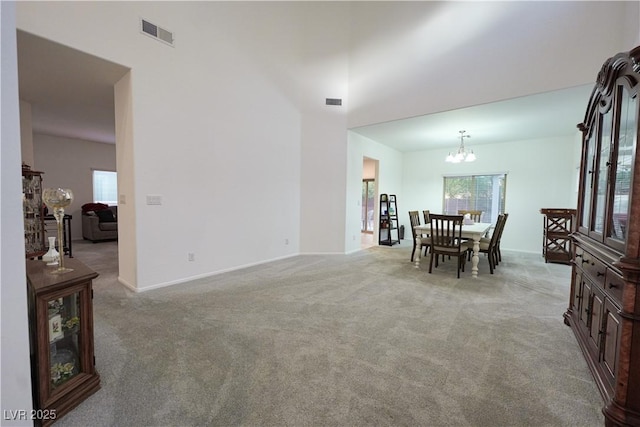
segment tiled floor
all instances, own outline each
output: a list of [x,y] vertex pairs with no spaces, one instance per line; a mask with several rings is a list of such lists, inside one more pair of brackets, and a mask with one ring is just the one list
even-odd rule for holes
[[372,233],[361,233],[361,247],[364,249],[375,245],[376,243],[374,239],[374,237]]

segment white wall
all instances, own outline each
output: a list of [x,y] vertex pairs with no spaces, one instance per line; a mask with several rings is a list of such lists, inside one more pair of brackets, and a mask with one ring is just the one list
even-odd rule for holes
[[579,160],[578,150],[579,144],[579,135],[574,136],[532,140],[513,141],[508,143],[479,145],[473,147],[478,158],[477,162],[454,164],[444,162],[448,150],[433,150],[410,153],[405,153],[403,165],[403,190],[404,202],[400,218],[405,227],[410,227],[407,211],[428,209],[434,213],[443,212],[443,175],[507,173],[505,210],[509,215],[502,242],[502,248],[526,252],[541,253],[543,216],[539,213],[541,208],[576,208],[576,188]]
[[136,226],[135,158],[135,146],[132,115],[133,108],[132,73],[128,72],[115,84],[114,91],[116,148],[116,161],[118,176],[118,232],[119,236],[118,249],[119,272],[118,280],[133,290],[137,288],[137,243],[140,238]]
[[[640,29],[638,21],[629,24],[630,2],[589,1],[561,2],[480,2],[354,2],[353,9],[352,38],[349,87],[351,107],[349,126],[354,127],[459,108],[591,83],[604,61],[614,53],[629,49],[629,32]],[[638,17],[637,11],[630,16]]]
[[341,123],[332,124],[327,121],[326,114],[318,113],[316,117],[306,116],[303,124],[301,163],[301,189],[300,210],[301,214],[300,231],[300,252],[305,254],[320,253],[344,253],[343,237],[345,233],[344,219],[345,205],[346,155],[346,120],[343,114]]
[[[310,2],[302,6],[304,19],[300,22],[305,28],[301,35],[300,67],[297,72],[301,72],[300,91],[307,96],[302,101],[300,169],[300,252],[305,254],[316,253],[344,253],[345,223],[344,219],[346,190],[345,185],[347,171],[346,160],[346,149],[347,143],[346,124],[349,101],[347,92],[348,66],[348,53],[345,48],[348,44],[349,5],[344,3]],[[342,98],[342,106],[325,106],[326,98]]]
[[35,160],[33,169],[44,172],[43,177],[43,188],[70,188],[74,194],[74,199],[70,206],[65,208],[65,212],[73,216],[71,223],[72,240],[82,240],[81,215],[81,205],[93,202],[92,171],[97,169],[101,170],[116,171],[116,160],[115,145],[90,141],[40,134],[34,134],[34,156]]
[[625,14],[626,19],[623,24],[624,33],[623,31],[625,45],[621,50],[625,51],[631,49],[636,46],[640,45],[640,1],[627,1],[626,4],[627,10]]
[[22,163],[31,166],[33,170],[37,170],[34,166],[34,148],[33,143],[32,120],[32,113],[31,104],[25,101],[20,100],[20,119],[21,153]]
[[[132,288],[147,289],[305,252],[344,252],[346,109],[323,113],[325,97],[346,97],[347,58],[343,50],[349,30],[341,18],[348,7],[338,3],[146,2],[26,2],[18,4],[18,28],[131,68],[130,122],[132,139],[126,171],[117,170],[132,177],[133,184],[122,194],[135,217],[135,234],[120,235],[120,243],[136,253],[120,262],[137,264],[120,266],[134,276],[123,278]],[[175,48],[169,47],[139,33],[139,17],[143,17],[175,33]],[[146,195],[162,195],[162,206],[147,206]],[[187,262],[187,253],[195,253],[195,262]],[[247,228],[257,221],[261,226]]]
[[[32,408],[26,280],[24,235],[22,205],[21,160],[20,129],[16,48],[15,7],[14,2],[0,2],[0,51],[2,55],[0,89],[1,98],[0,137],[0,166],[1,176],[0,185],[2,197],[0,199],[0,284],[1,321],[0,369],[2,424],[8,424],[4,415],[12,411],[25,410],[27,415]],[[26,416],[20,421],[12,421],[10,425],[34,425]]]

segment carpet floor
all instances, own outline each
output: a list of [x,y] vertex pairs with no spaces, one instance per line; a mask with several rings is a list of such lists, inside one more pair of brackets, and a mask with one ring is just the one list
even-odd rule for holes
[[562,316],[569,301],[570,267],[545,263],[540,255],[503,251],[503,261],[490,276],[487,259],[481,256],[479,278],[471,279],[470,263],[460,279],[456,279],[455,261],[446,261],[428,275],[428,257],[417,270],[409,261],[411,244],[408,240],[393,247],[372,247],[350,255],[300,256],[138,294],[129,291],[117,281],[117,243],[74,242],[74,256],[101,274],[94,282],[94,309],[96,360],[102,388],[57,422],[57,426],[526,426],[603,426],[602,400],[570,328],[564,325]]

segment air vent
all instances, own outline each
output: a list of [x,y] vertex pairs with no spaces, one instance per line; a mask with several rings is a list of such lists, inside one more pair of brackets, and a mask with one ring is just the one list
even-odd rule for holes
[[326,105],[332,105],[341,106],[342,104],[342,99],[332,98],[326,98]]
[[169,31],[154,24],[144,19],[141,19],[141,33],[145,34],[171,46],[173,46],[174,39],[173,38],[173,34]]

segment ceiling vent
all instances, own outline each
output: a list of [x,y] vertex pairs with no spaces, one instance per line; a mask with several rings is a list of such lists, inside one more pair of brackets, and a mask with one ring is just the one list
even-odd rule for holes
[[341,106],[342,104],[342,99],[332,98],[326,98],[326,105],[332,105]]
[[154,38],[157,40],[172,46],[174,41],[173,36],[171,32],[156,25],[144,19],[141,19],[141,31],[142,33]]

